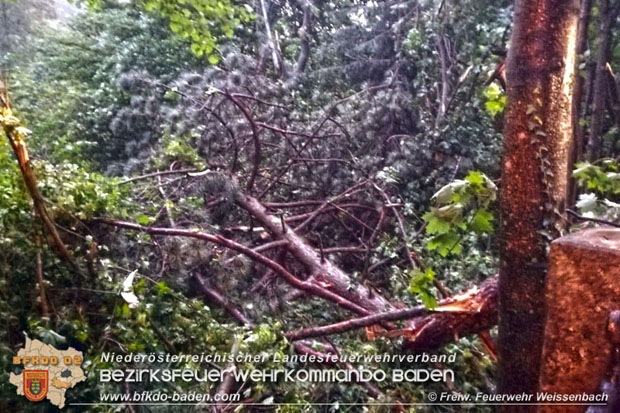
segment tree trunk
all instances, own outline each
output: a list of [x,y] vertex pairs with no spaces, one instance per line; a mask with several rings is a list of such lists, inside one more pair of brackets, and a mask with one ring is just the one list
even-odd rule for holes
[[[498,382],[498,393],[534,393],[537,388],[542,346],[544,290],[548,244],[548,238],[558,234],[564,225],[563,217],[568,191],[568,163],[573,132],[571,116],[577,27],[579,4],[577,0],[517,0],[515,5],[514,26],[507,62],[507,108],[505,118],[505,132],[500,199],[501,229],[499,299],[499,345],[500,367]],[[523,406],[503,406],[501,412],[524,412],[529,410]]]
[[590,135],[587,148],[587,157],[591,162],[600,156],[601,137],[603,130],[604,113],[606,104],[608,77],[606,66],[608,61],[609,55],[611,36],[611,31],[620,10],[620,3],[610,5],[608,0],[601,0],[600,9],[600,14],[601,18],[598,37],[599,41],[597,56],[593,95],[593,109],[591,121]]
[[4,86],[0,81],[0,102],[4,107],[0,108],[0,126],[4,132],[8,140],[16,158],[26,187],[33,203],[34,209],[53,239],[57,254],[66,261],[78,272],[81,272],[79,267],[60,236],[53,220],[49,215],[45,206],[45,201],[38,188],[38,183],[31,164],[25,140],[25,134],[21,131],[21,127],[18,118],[14,117],[9,105],[8,93],[3,92]]
[[305,70],[310,55],[311,49],[310,45],[312,36],[312,30],[314,22],[314,16],[312,8],[313,6],[311,0],[299,0],[298,2],[304,13],[302,25],[299,31],[300,39],[300,50],[296,65],[294,72],[294,76],[296,77],[302,74]]
[[268,213],[263,205],[255,198],[239,193],[235,197],[236,203],[246,210],[272,234],[277,238],[288,241],[286,247],[297,260],[305,266],[310,276],[306,281],[313,283],[327,283],[332,291],[372,312],[383,311],[393,309],[393,305],[386,299],[362,284],[352,285],[350,276],[329,260],[323,257],[280,219]]
[[[571,167],[582,158],[585,141],[584,134],[584,128],[579,121],[581,117],[583,107],[582,102],[585,90],[586,79],[585,77],[586,73],[579,73],[579,64],[584,63],[583,58],[587,49],[588,39],[588,31],[592,7],[592,0],[582,0],[579,17],[576,52],[577,56],[576,63],[576,72],[572,110],[573,118],[573,127],[574,131],[573,144],[570,160]],[[570,189],[569,206],[575,202],[577,189],[576,183],[572,181]]]

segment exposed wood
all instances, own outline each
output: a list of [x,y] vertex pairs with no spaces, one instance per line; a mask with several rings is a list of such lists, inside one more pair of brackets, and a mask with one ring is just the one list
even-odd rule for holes
[[470,305],[474,308],[479,308],[477,312],[444,312],[434,313],[412,319],[409,323],[406,330],[404,348],[409,351],[418,351],[435,349],[444,344],[454,341],[471,334],[476,334],[494,327],[497,323],[498,276],[494,276],[488,279],[476,288],[476,292],[470,296]]
[[[540,382],[540,391],[556,394],[596,394],[599,390],[599,384],[610,377],[613,365],[612,360],[615,344],[607,331],[610,314],[620,308],[620,229],[600,227],[579,232],[557,239],[552,243],[546,292],[547,314],[545,329],[543,360]],[[584,406],[562,406],[562,413],[580,413],[584,411]],[[537,413],[553,413],[558,411],[558,406],[540,406]],[[610,413],[619,410],[605,410]]]
[[[493,316],[495,312],[496,276],[482,284],[483,285],[440,301],[437,308],[430,310],[422,305],[409,308],[374,314],[369,316],[346,320],[334,324],[317,327],[310,327],[297,331],[286,333],[286,337],[290,340],[297,340],[343,333],[354,330],[375,325],[385,321],[394,321],[419,318],[411,322],[406,330],[401,330],[408,340],[407,346],[411,347],[422,342],[416,342],[416,335],[423,329],[427,328],[430,323],[435,323],[437,319],[443,319],[442,324],[446,325],[445,321],[459,319],[460,324],[466,323],[475,326],[475,333],[496,323]],[[465,331],[460,326],[450,323],[448,329],[453,328],[449,333],[451,338],[458,336],[460,332]],[[491,325],[480,326],[479,322],[481,318],[488,319]],[[437,317],[444,314],[448,317]],[[479,317],[480,313],[484,317]]]
[[[27,189],[38,217],[42,220],[54,243],[54,250],[59,256],[70,264],[74,270],[81,272],[79,267],[60,236],[53,220],[49,215],[45,206],[45,202],[39,190],[36,177],[31,165],[27,147],[25,142],[26,134],[25,130],[20,125],[19,119],[14,116],[9,106],[4,106],[0,114],[0,123],[15,155]],[[2,100],[8,104],[8,96]]]

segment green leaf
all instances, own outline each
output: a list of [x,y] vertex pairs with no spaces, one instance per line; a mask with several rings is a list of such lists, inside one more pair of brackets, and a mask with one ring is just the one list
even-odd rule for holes
[[204,54],[204,51],[200,45],[196,43],[192,43],[190,47],[191,50],[195,55],[200,57],[201,56]]
[[161,296],[172,291],[163,281],[161,281],[156,284],[157,292],[157,294]]
[[143,225],[149,225],[152,221],[152,219],[146,215],[145,214],[141,214],[137,217],[136,221],[138,224]]
[[446,233],[450,231],[450,226],[449,222],[437,217],[433,215],[427,222],[428,222],[426,229],[426,233],[430,235],[437,234],[442,234]]
[[433,283],[435,275],[434,271],[432,269],[428,269],[423,272],[417,269],[412,273],[412,278],[410,282],[409,291],[417,296],[427,308],[435,308],[437,305],[437,301],[433,294],[429,290]]
[[466,176],[465,180],[473,184],[477,184],[481,185],[484,184],[485,180],[482,173],[478,171],[469,171],[468,175]]
[[478,234],[488,233],[493,231],[493,227],[491,223],[494,218],[490,212],[486,210],[478,210],[475,214],[472,221],[470,225],[471,230],[472,230]]
[[427,309],[433,309],[437,307],[438,305],[437,299],[431,294],[426,292],[423,292],[418,294],[418,296],[422,301],[424,305]]
[[214,65],[218,63],[220,59],[219,60],[219,56],[215,54],[212,54],[208,56],[208,59],[209,63]]
[[430,239],[427,244],[427,248],[432,251],[436,250],[441,256],[445,257],[449,254],[453,254],[457,255],[462,252],[462,248],[460,244],[460,239],[459,235],[454,232],[449,232],[444,234],[438,235]]

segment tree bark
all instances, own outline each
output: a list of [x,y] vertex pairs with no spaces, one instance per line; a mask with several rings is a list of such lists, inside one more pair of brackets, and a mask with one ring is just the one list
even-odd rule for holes
[[355,313],[362,315],[371,315],[370,311],[358,304],[347,299],[340,295],[335,293],[316,283],[301,280],[296,277],[280,264],[246,246],[224,237],[199,231],[180,229],[157,227],[148,227],[129,222],[104,218],[93,218],[92,221],[121,228],[125,228],[135,230],[154,235],[177,236],[199,239],[236,251],[265,266],[271,270],[285,281],[295,288],[308,292],[309,294],[321,297]]
[[[585,94],[585,75],[580,74],[579,66],[583,61],[581,60],[587,50],[588,38],[588,31],[592,7],[592,0],[582,0],[579,17],[576,52],[577,56],[575,63],[575,72],[576,74],[574,88],[572,109],[574,134],[570,162],[571,167],[582,158],[585,141],[584,132],[584,127],[579,123],[582,112],[582,101]],[[575,182],[572,182],[569,197],[569,204],[574,204],[576,197],[577,187]]]
[[310,44],[312,36],[312,31],[314,19],[314,15],[312,9],[313,5],[311,0],[297,0],[304,13],[302,25],[299,32],[300,38],[300,51],[294,71],[294,77],[298,76],[304,72],[310,56],[311,49]]
[[[25,135],[21,128],[18,118],[14,117],[12,112],[9,106],[8,95],[0,100],[4,107],[0,110],[0,124],[9,142],[17,160],[26,187],[33,203],[34,209],[48,231],[54,243],[56,254],[70,264],[76,272],[80,272],[80,269],[73,257],[59,235],[53,220],[49,215],[45,206],[45,200],[39,191],[36,176],[31,165],[27,147],[25,141]],[[0,93],[2,90],[2,84],[0,81]]]
[[591,161],[596,160],[600,155],[601,137],[603,130],[603,125],[607,94],[608,76],[606,68],[610,52],[611,32],[620,9],[620,3],[610,5],[609,0],[601,0],[600,5],[600,15],[601,17],[598,36],[599,41],[596,64],[593,95],[593,110],[591,120],[590,135],[587,147],[587,158]]
[[[577,0],[516,0],[514,15],[514,25],[507,62],[507,103],[500,197],[501,232],[499,294],[499,348],[500,368],[498,382],[498,393],[534,393],[537,388],[542,346],[544,309],[544,287],[549,237],[557,236],[565,226],[564,213],[568,190],[568,166],[572,134],[572,87],[574,78],[576,38],[579,7]],[[502,406],[502,412],[532,411],[524,406]]]
[[362,284],[352,285],[350,277],[342,270],[327,259],[322,259],[320,254],[285,223],[280,219],[268,213],[263,205],[255,198],[239,193],[235,199],[236,203],[247,211],[273,235],[288,242],[286,247],[297,260],[305,266],[310,276],[306,283],[316,284],[320,280],[329,285],[328,289],[345,298],[365,308],[371,312],[385,311],[393,308],[392,304],[386,299]]
[[[94,218],[94,222],[140,231],[155,235],[188,237],[204,240],[237,251],[266,266],[293,286],[310,294],[322,297],[363,316],[362,318],[345,321],[338,326],[313,327],[303,333],[291,332],[290,340],[295,340],[308,336],[319,336],[347,331],[357,328],[380,324],[388,327],[390,320],[412,318],[404,330],[390,330],[384,335],[405,335],[404,347],[408,350],[433,349],[466,335],[478,333],[494,326],[497,321],[497,276],[491,277],[479,286],[440,301],[443,311],[427,314],[426,308],[419,307],[397,310],[388,302],[384,312],[373,313],[316,284],[298,280],[280,265],[249,248],[221,236],[191,230],[155,227],[147,227],[128,222],[104,218]],[[223,306],[239,323],[248,325],[251,321],[244,315],[230,306],[226,299],[202,286],[199,278],[198,289],[217,304]],[[453,310],[445,307],[452,304],[459,307]],[[459,311],[459,309],[469,309],[472,311]]]

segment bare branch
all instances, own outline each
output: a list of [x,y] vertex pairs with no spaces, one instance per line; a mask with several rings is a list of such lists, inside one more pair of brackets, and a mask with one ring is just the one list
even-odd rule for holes
[[164,171],[160,171],[130,178],[120,181],[119,184],[121,185],[141,180],[157,177],[172,175],[195,173],[205,172],[192,168],[188,168],[190,169],[185,169]]
[[245,104],[232,94],[225,92],[223,94],[229,98],[241,111],[248,122],[252,131],[254,146],[253,166],[251,174],[246,185],[246,191],[251,194],[256,177],[258,176],[261,159],[261,143],[259,137],[259,130],[257,124],[251,115]]
[[[342,321],[334,324],[317,327],[309,327],[304,329],[286,333],[286,337],[290,340],[294,340],[338,334],[361,328],[368,327],[388,321],[395,321],[428,315],[436,318],[439,315],[453,317],[472,319],[481,314],[488,315],[489,307],[488,302],[489,298],[495,304],[496,282],[495,277],[484,283],[480,288],[476,287],[465,292],[447,298],[440,301],[436,310],[430,310],[422,305],[405,309],[400,309]],[[415,320],[410,330],[405,330],[407,337],[415,337]],[[452,337],[460,331],[454,324],[450,324],[452,331]],[[426,325],[429,321],[421,324]],[[488,328],[485,323],[483,327]]]
[[252,326],[253,324],[244,314],[232,305],[230,303],[220,292],[213,288],[206,285],[201,275],[195,273],[192,278],[195,281],[201,292],[208,300],[213,302],[225,309],[231,316],[241,324]]
[[602,219],[587,217],[584,216],[579,214],[572,210],[567,209],[566,212],[570,215],[574,217],[579,220],[593,222],[618,228],[620,228],[620,224],[612,221]]
[[94,218],[93,221],[122,228],[132,229],[154,235],[177,236],[200,239],[209,242],[237,251],[243,254],[273,270],[277,275],[294,287],[333,302],[341,307],[362,315],[367,315],[371,313],[365,308],[341,296],[326,289],[315,283],[300,280],[283,267],[278,263],[257,252],[252,249],[220,235],[215,235],[199,231],[157,227],[147,227],[129,222],[105,218]]

